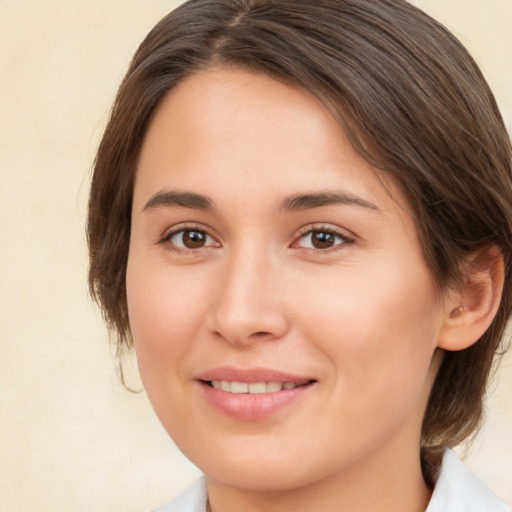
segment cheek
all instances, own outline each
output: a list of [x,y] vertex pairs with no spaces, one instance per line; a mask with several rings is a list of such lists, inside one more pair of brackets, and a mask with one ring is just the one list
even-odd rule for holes
[[169,269],[161,268],[157,265],[140,265],[136,258],[131,258],[128,263],[127,276],[127,293],[129,320],[140,372],[145,386],[151,388],[153,383],[162,384],[164,380],[171,381],[179,368],[179,363],[190,349],[196,333],[202,324],[204,314],[200,306],[201,285],[197,280],[188,280],[169,273]]
[[128,261],[127,278],[127,293],[129,318],[140,375],[148,397],[160,421],[173,437],[174,429],[181,424],[176,421],[178,411],[185,417],[190,406],[184,396],[182,388],[188,377],[186,370],[186,362],[194,348],[198,331],[201,327],[204,315],[200,304],[204,303],[199,294],[204,293],[199,280],[186,279],[169,272],[169,268],[158,264],[152,264],[132,258]]
[[309,294],[303,308],[308,314],[306,337],[314,340],[328,358],[337,380],[336,384],[342,393],[358,398],[361,408],[367,406],[376,411],[395,406],[389,402],[396,401],[397,393],[405,399],[401,403],[405,404],[409,393],[409,405],[416,399],[426,378],[436,343],[439,316],[433,287],[428,272],[422,267],[412,269],[398,268],[389,265],[385,268],[375,268],[373,272],[367,266],[365,273],[353,269],[338,280],[327,280]]

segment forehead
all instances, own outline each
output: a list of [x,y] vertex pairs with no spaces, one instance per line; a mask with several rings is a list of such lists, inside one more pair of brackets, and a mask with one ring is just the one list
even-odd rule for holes
[[234,68],[216,68],[190,76],[168,93],[156,111],[148,130],[140,156],[135,191],[137,202],[164,188],[192,189],[196,192],[220,196],[229,191],[242,197],[256,197],[259,192],[265,200],[271,191],[280,196],[291,194],[340,188],[360,196],[370,196],[385,208],[391,208],[390,192],[401,203],[405,203],[399,188],[383,174],[373,168],[354,151],[341,128],[321,102],[311,93],[299,87],[277,81],[263,74],[252,73]]

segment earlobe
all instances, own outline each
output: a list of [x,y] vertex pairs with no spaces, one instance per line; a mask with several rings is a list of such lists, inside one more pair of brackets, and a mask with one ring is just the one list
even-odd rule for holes
[[489,327],[495,316],[499,306],[502,294],[504,279],[504,263],[503,256],[498,247],[493,246],[470,256],[464,267],[464,282],[460,289],[454,290],[448,294],[445,302],[446,314],[438,341],[438,347],[450,351],[456,351],[465,349],[477,342]]

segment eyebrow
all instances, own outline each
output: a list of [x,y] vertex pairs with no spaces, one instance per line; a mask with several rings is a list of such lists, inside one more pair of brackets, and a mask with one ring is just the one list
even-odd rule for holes
[[[344,191],[327,191],[325,192],[297,194],[286,197],[279,206],[279,211],[289,212],[306,210],[326,206],[342,204],[355,206],[378,212],[382,212],[376,205],[364,199]],[[207,211],[215,211],[214,201],[207,196],[191,192],[173,191],[162,191],[155,194],[150,198],[144,207],[142,211],[148,211],[164,207],[179,207]]]
[[144,206],[143,211],[153,210],[162,207],[181,207],[200,210],[211,211],[215,209],[213,201],[209,197],[191,192],[169,191],[165,191],[163,192],[159,192],[153,195]]
[[344,191],[326,191],[326,192],[299,194],[290,196],[284,199],[279,209],[286,212],[301,211],[314,208],[339,204],[355,206],[375,211],[380,213],[381,211],[376,205],[362,198]]

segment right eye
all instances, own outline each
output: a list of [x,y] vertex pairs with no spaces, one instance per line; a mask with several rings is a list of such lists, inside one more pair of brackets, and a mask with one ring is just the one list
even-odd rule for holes
[[208,247],[217,247],[221,245],[212,238],[209,234],[202,230],[198,229],[182,229],[172,232],[163,239],[162,242],[170,243],[173,248],[179,251],[199,250]]

